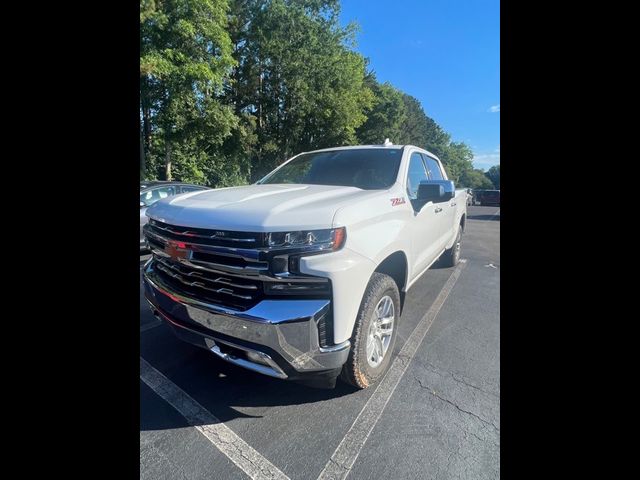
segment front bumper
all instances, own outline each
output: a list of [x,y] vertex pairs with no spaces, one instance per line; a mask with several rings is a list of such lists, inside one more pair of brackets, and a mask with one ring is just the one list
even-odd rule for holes
[[350,347],[349,341],[327,348],[319,346],[317,322],[325,315],[331,315],[331,300],[264,300],[246,311],[238,311],[183,296],[166,285],[154,270],[154,262],[150,261],[145,265],[143,273],[145,295],[154,313],[166,321],[181,339],[211,351],[225,360],[251,370],[278,378],[295,380],[317,375],[336,375],[346,361]]

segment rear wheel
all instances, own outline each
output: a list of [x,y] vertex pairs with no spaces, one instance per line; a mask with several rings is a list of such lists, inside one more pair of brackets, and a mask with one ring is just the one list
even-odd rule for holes
[[351,340],[352,346],[347,361],[343,367],[341,374],[341,379],[358,388],[363,389],[375,384],[380,380],[390,365],[396,338],[397,322],[400,310],[400,296],[396,283],[390,276],[376,272],[372,276],[364,295],[359,311]]
[[446,250],[442,255],[443,266],[448,267],[452,267],[457,265],[459,261],[460,257],[461,245],[462,227],[460,224],[459,226],[455,241],[451,248]]

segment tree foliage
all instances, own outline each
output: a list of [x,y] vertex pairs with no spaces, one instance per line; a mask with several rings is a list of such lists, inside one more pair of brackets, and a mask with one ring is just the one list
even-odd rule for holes
[[495,189],[500,189],[500,165],[495,165],[490,168],[486,173],[487,178],[491,181]]
[[405,113],[403,121],[401,125],[397,142],[403,144],[410,144],[425,148],[430,144],[432,150],[434,145],[441,142],[436,140],[437,132],[434,131],[436,124],[425,113],[421,104],[418,99],[403,92],[402,97]]
[[357,138],[360,144],[382,144],[387,137],[395,143],[400,143],[403,125],[406,120],[406,108],[403,99],[403,94],[387,82],[380,84],[377,82],[373,73],[369,73],[366,79],[367,86],[370,88],[374,96],[374,100],[370,107],[366,111],[366,122],[357,130]]
[[146,178],[175,179],[215,186],[237,185],[256,179],[296,153],[335,145],[378,144],[389,138],[396,144],[414,144],[430,150],[441,158],[451,179],[458,181],[471,169],[472,154],[465,144],[452,142],[450,136],[431,118],[426,115],[419,101],[388,83],[379,83],[372,72],[367,73],[367,60],[354,50],[357,25],[340,26],[339,17],[340,0],[140,0],[140,79],[141,175]]
[[467,145],[461,142],[450,142],[439,156],[445,166],[450,180],[451,179],[458,183],[464,173],[473,169],[472,158],[473,160],[473,153]]
[[305,0],[271,0],[254,2],[250,7],[244,2],[243,18],[238,25],[246,25],[235,37],[239,66],[233,87],[237,111],[245,112],[256,118],[258,147],[253,156],[253,164],[256,170],[254,177],[265,173],[292,155],[301,151],[356,142],[355,131],[366,119],[364,111],[372,102],[373,96],[364,82],[365,65],[364,58],[346,47],[354,41],[354,29],[350,26],[343,28],[339,25],[337,1]]
[[227,29],[228,0],[156,0],[141,2],[141,30],[140,83],[141,115],[148,163],[147,170],[151,177],[160,176],[170,180],[174,172],[178,178],[202,183],[207,181],[211,170],[230,170],[222,178],[226,179],[239,166],[231,164],[226,166],[221,150],[223,143],[240,125],[238,117],[221,99],[223,84],[235,62],[232,56],[231,42]]
[[460,182],[461,186],[474,189],[493,189],[493,185],[482,170],[478,169],[471,169],[466,171],[461,175]]

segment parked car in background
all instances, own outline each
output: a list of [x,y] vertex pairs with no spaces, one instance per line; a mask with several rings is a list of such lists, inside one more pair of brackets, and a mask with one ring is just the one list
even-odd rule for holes
[[163,181],[151,181],[147,182],[140,182],[140,251],[145,250],[146,248],[143,232],[143,228],[148,220],[146,213],[147,208],[160,199],[179,194],[196,191],[206,190],[210,189],[207,187],[179,182]]
[[485,206],[490,205],[500,206],[500,190],[482,190],[480,191],[476,191],[475,199],[476,205],[481,205]]
[[467,196],[467,206],[475,205],[474,194],[473,189],[469,188],[466,188]]

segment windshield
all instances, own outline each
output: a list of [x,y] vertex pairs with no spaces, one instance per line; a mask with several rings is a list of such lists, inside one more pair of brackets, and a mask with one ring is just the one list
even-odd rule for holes
[[268,175],[257,183],[262,184],[303,184],[349,186],[367,190],[388,188],[395,182],[399,167],[403,149],[373,148],[362,149],[337,150],[302,154],[279,169]]

